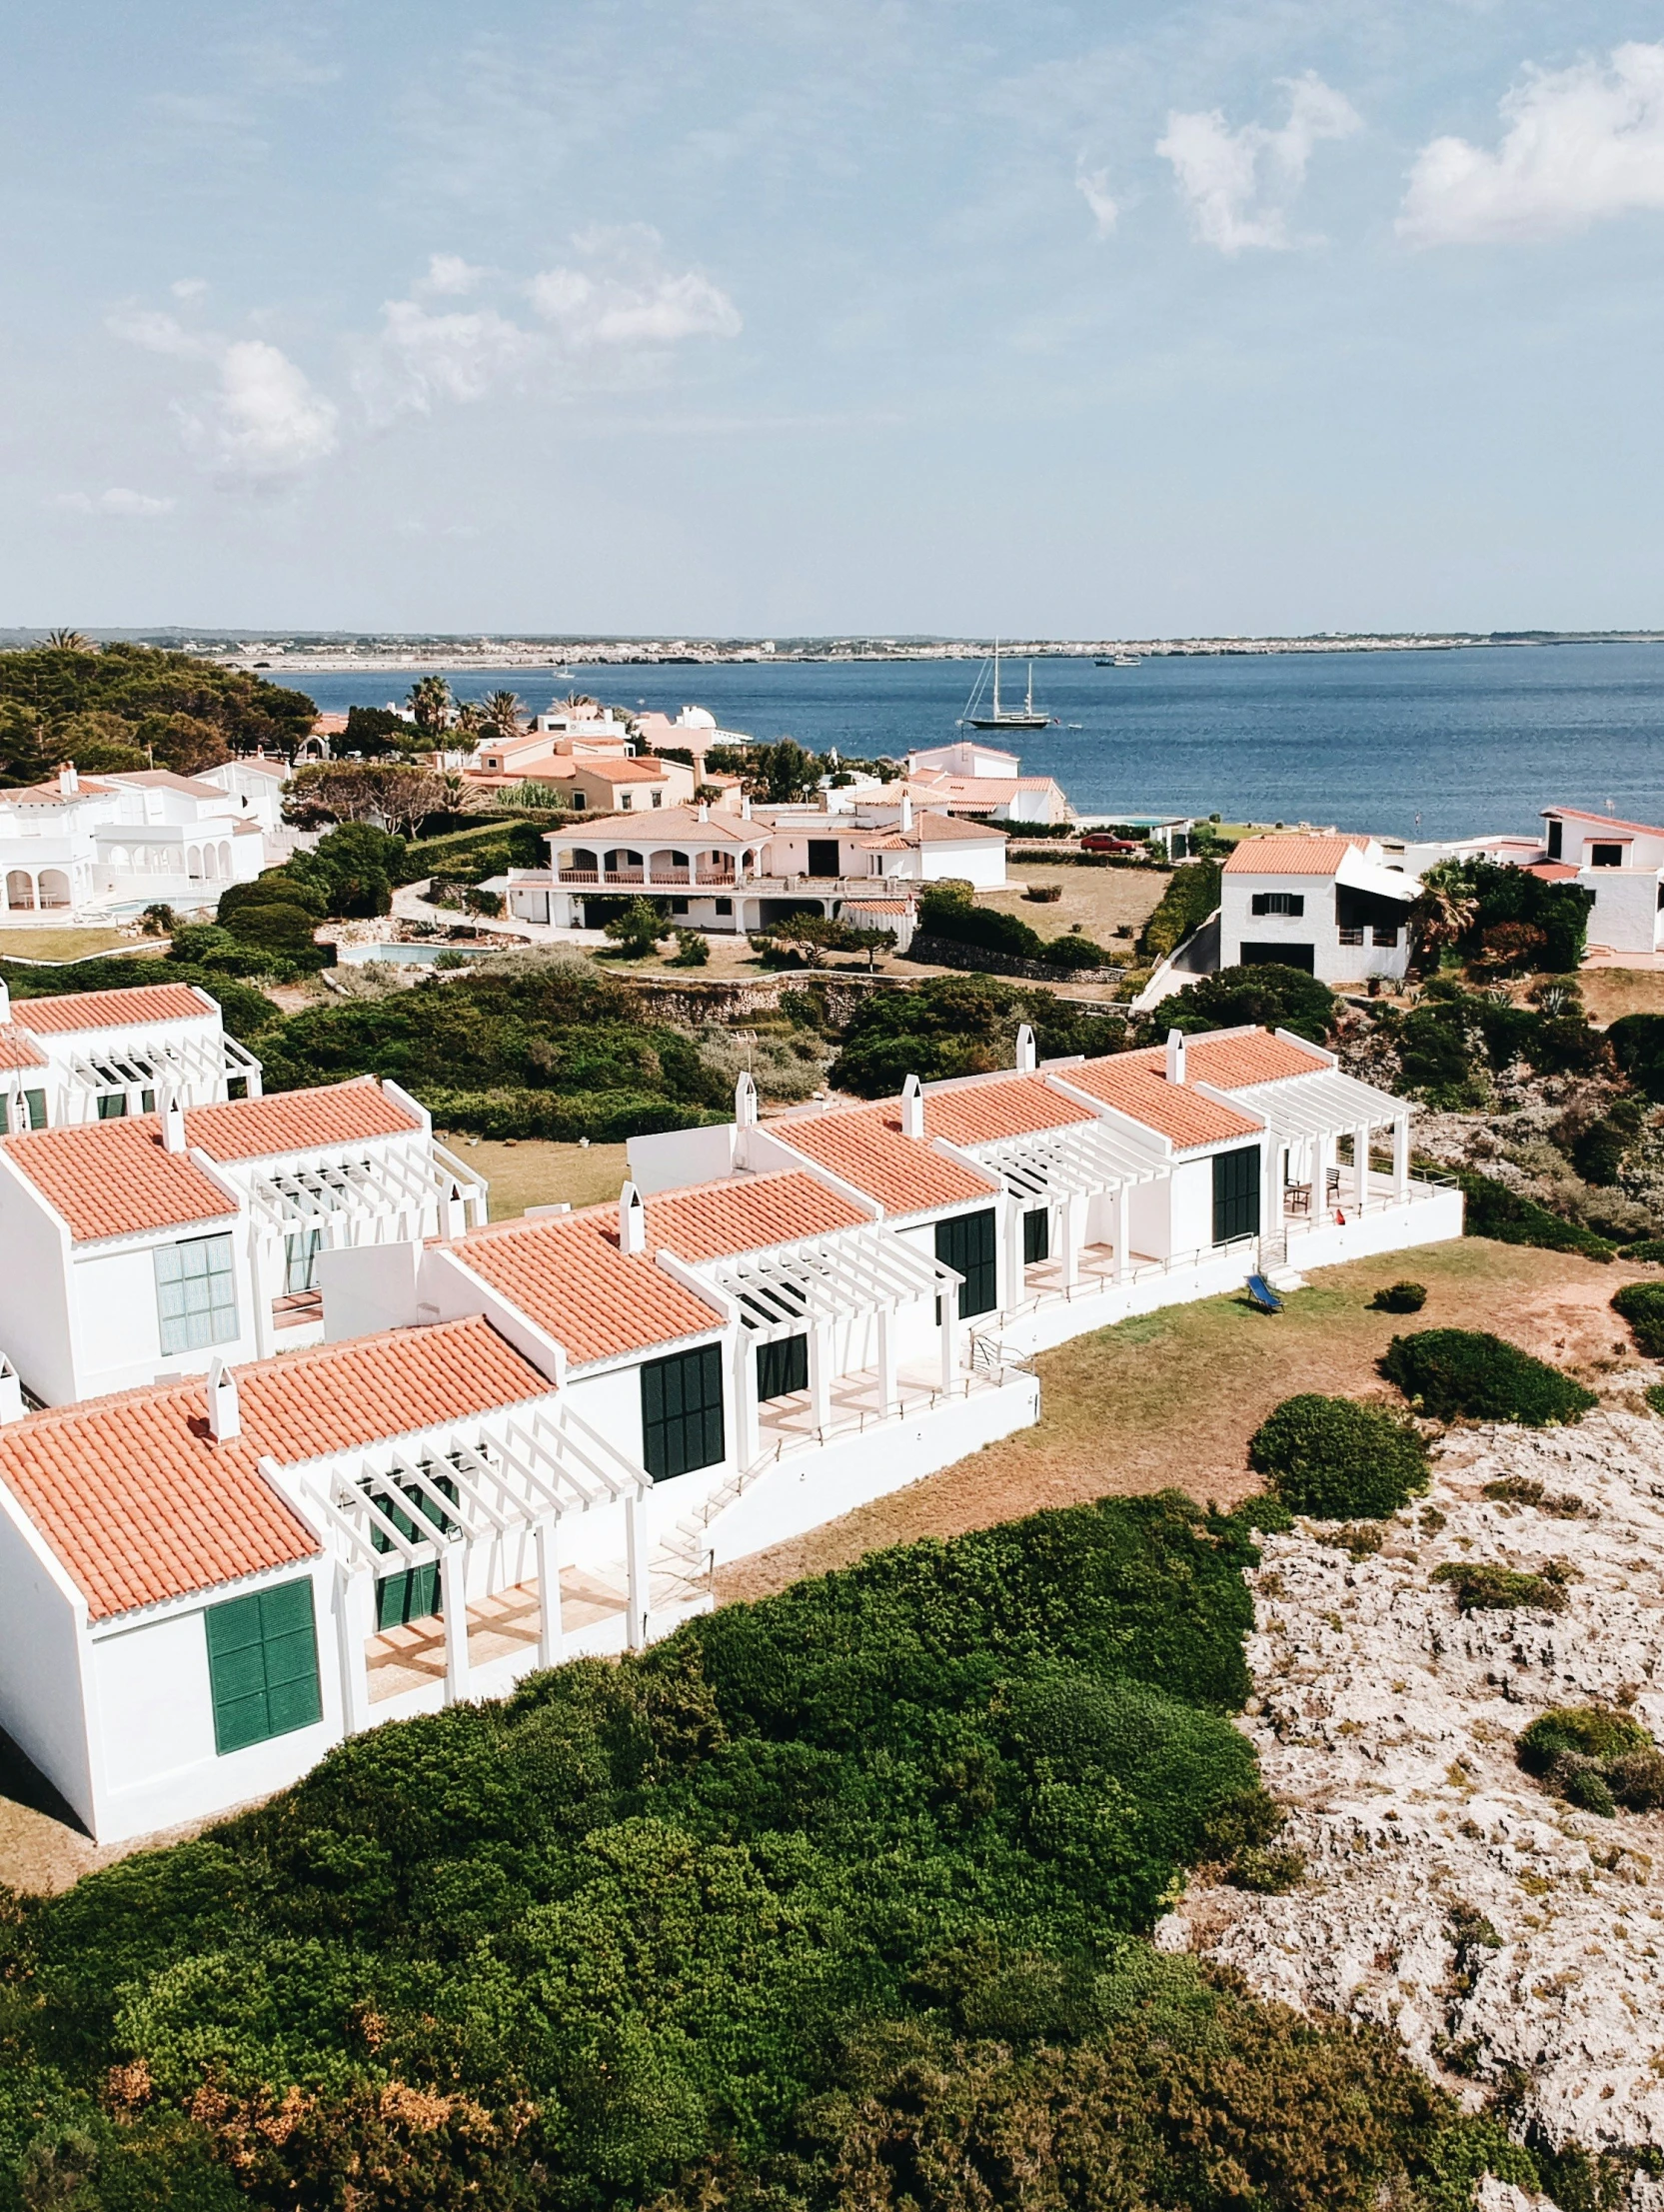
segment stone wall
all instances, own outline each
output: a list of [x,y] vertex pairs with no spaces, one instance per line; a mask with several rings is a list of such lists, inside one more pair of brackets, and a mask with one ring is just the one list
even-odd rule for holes
[[902,958],[934,966],[1043,983],[1118,983],[1127,971],[1119,967],[1069,969],[1005,954],[992,950],[921,933],[915,936]]

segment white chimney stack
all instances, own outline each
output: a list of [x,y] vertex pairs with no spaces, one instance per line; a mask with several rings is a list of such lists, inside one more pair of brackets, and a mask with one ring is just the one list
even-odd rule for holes
[[743,819],[748,821],[752,819],[753,813],[753,802],[750,794],[743,794],[740,812]]
[[187,1132],[184,1108],[178,1091],[169,1091],[163,1099],[161,1110],[161,1128],[164,1148],[171,1153],[184,1154],[187,1149]]
[[73,796],[78,792],[79,786],[78,772],[74,764],[65,764],[59,768],[57,780],[58,789],[60,796]]
[[711,816],[710,804],[703,801],[698,804],[698,819],[701,824],[709,823]]
[[647,1241],[645,1206],[641,1193],[633,1181],[627,1181],[623,1187],[620,1198],[620,1251],[627,1255],[639,1255],[645,1252]]
[[924,1138],[924,1103],[921,1084],[916,1075],[909,1074],[905,1080],[901,1095],[901,1130],[904,1136],[917,1139]]
[[742,1128],[756,1125],[759,1115],[759,1108],[757,1087],[750,1071],[743,1071],[738,1078],[735,1097],[737,1125]]
[[1035,1037],[1031,1026],[1025,1023],[1017,1029],[1015,1045],[1015,1070],[1020,1073],[1033,1073],[1037,1064]]
[[10,1022],[10,1008],[9,987],[0,979],[0,1024],[6,1024]]
[[899,831],[903,834],[910,833],[913,827],[913,817],[910,793],[903,789],[900,801],[898,824]]
[[0,1353],[0,1423],[7,1423],[22,1418],[25,1409],[20,1378],[10,1358]]
[[241,1434],[240,1404],[235,1377],[222,1358],[216,1355],[211,1363],[207,1380],[208,1417],[211,1434],[216,1442],[230,1441]]
[[1170,1084],[1183,1085],[1185,1081],[1185,1034],[1175,1029],[1167,1032],[1165,1077]]

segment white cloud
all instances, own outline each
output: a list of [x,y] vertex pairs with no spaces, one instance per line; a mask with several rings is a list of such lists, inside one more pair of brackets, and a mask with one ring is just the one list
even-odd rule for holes
[[302,370],[276,347],[263,340],[242,340],[227,345],[220,357],[220,389],[199,407],[178,409],[188,444],[223,474],[269,480],[291,474],[329,456],[337,448],[338,411],[334,403],[314,389]]
[[1154,149],[1170,162],[1197,239],[1229,255],[1247,249],[1283,250],[1312,241],[1291,236],[1288,223],[1290,204],[1302,186],[1310,156],[1319,142],[1345,138],[1361,128],[1361,120],[1347,98],[1309,71],[1296,80],[1285,80],[1290,96],[1289,120],[1278,130],[1251,123],[1231,131],[1221,111],[1169,113],[1166,135]]
[[196,278],[176,280],[170,287],[171,295],[182,302],[187,302],[204,296],[210,289],[207,280]]
[[1605,64],[1591,59],[1555,72],[1534,69],[1499,104],[1507,132],[1495,153],[1448,135],[1428,143],[1416,157],[1396,228],[1411,245],[1529,241],[1579,231],[1604,218],[1635,210],[1664,211],[1664,45],[1633,42],[1615,48]]
[[125,308],[109,316],[107,327],[117,336],[146,350],[183,359],[211,357],[215,347],[214,339],[187,330],[172,316],[159,311]]
[[515,379],[529,366],[539,350],[537,339],[491,308],[468,313],[429,314],[415,299],[385,303],[383,327],[375,349],[361,360],[355,379],[360,395],[378,418],[405,409],[428,413],[437,398],[469,403],[483,397],[494,385]]
[[1108,170],[1104,168],[1089,172],[1082,168],[1077,171],[1075,183],[1093,218],[1096,234],[1100,238],[1107,237],[1115,225],[1119,212],[1118,204],[1108,191]]
[[694,336],[734,337],[742,327],[742,317],[726,294],[698,272],[658,276],[637,285],[563,266],[536,275],[524,288],[535,312],[556,332],[564,345],[576,351],[612,346],[673,344]]
[[131,489],[115,487],[95,496],[80,491],[59,495],[52,504],[62,509],[80,514],[135,519],[154,517],[173,511],[177,504],[175,498],[146,495]]
[[474,290],[489,273],[486,269],[469,264],[461,256],[437,253],[431,256],[427,274],[412,287],[416,294],[431,296],[463,296]]

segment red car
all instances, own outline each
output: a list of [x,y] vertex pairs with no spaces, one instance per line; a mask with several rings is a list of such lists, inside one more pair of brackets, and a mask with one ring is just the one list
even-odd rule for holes
[[1137,841],[1113,836],[1106,832],[1084,832],[1079,841],[1080,851],[1088,853],[1123,854],[1139,853],[1143,846]]

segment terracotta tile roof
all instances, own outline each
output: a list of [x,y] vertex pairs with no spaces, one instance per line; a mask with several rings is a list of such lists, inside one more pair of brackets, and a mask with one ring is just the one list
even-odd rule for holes
[[1007,842],[1007,834],[1003,829],[932,812],[916,814],[910,839],[912,843],[994,841]]
[[0,1151],[66,1221],[76,1242],[236,1216],[237,1204],[186,1154],[168,1152],[162,1143],[158,1116],[148,1115],[33,1132],[0,1139]]
[[228,796],[223,788],[200,780],[187,778],[165,770],[107,772],[107,781],[122,786],[164,789],[224,805]]
[[[1189,1080],[1228,1090],[1290,1077],[1323,1073],[1332,1064],[1318,1050],[1288,1043],[1261,1028],[1243,1035],[1197,1036],[1187,1042],[1186,1057]],[[1150,1056],[1159,1066],[1165,1059],[1160,1048]]]
[[617,1206],[601,1206],[562,1216],[547,1216],[480,1227],[445,1247],[564,1347],[576,1365],[683,1339],[722,1327],[723,1314],[674,1281],[648,1254],[630,1257],[618,1250]]
[[616,843],[639,843],[644,833],[651,832],[655,844],[705,843],[711,846],[761,844],[769,833],[766,824],[713,810],[710,820],[701,822],[694,807],[668,807],[660,810],[591,818],[552,833],[556,846],[591,845],[606,841],[617,833]]
[[574,773],[591,775],[602,781],[613,783],[644,782],[663,782],[668,780],[666,768],[655,758],[625,757],[614,759],[587,759],[580,755],[574,762]]
[[1332,876],[1350,851],[1366,849],[1368,840],[1355,834],[1327,836],[1288,834],[1248,839],[1238,843],[1223,865],[1223,873]]
[[1576,867],[1568,863],[1544,861],[1525,865],[1523,872],[1548,882],[1560,882],[1575,881],[1579,872]]
[[42,1067],[49,1065],[47,1057],[24,1031],[13,1025],[0,1025],[0,1068],[11,1069]]
[[1093,1119],[1091,1109],[1066,1099],[1037,1074],[1010,1075],[925,1094],[925,1125],[927,1133],[960,1145],[976,1145],[1019,1134],[1035,1133]]
[[1075,1089],[1114,1107],[1160,1133],[1181,1149],[1238,1136],[1259,1135],[1260,1124],[1233,1108],[1200,1095],[1188,1085],[1170,1085],[1161,1071],[1161,1054],[1131,1053],[1089,1062],[1062,1072],[1062,1080]]
[[386,1095],[373,1077],[341,1084],[186,1109],[187,1140],[217,1160],[244,1159],[409,1132],[423,1124]]
[[992,1178],[976,1174],[935,1150],[928,1141],[909,1138],[901,1134],[898,1101],[869,1107],[780,1119],[769,1123],[768,1133],[871,1196],[890,1214],[907,1214],[992,1197]]
[[479,1317],[328,1345],[236,1370],[243,1434],[219,1445],[209,1436],[203,1380],[161,1385],[34,1415],[0,1429],[0,1477],[85,1594],[92,1619],[102,1619],[317,1555],[319,1541],[257,1467],[262,1455],[289,1464],[544,1395],[552,1386]]
[[1629,832],[1654,837],[1664,838],[1664,828],[1625,821],[1608,815],[1566,806],[1542,810],[1545,820],[1557,817],[1570,821],[1593,824],[1603,831]]
[[275,776],[282,780],[287,780],[291,773],[289,763],[258,756],[234,756],[228,763],[220,764],[221,768],[236,768]]
[[895,851],[904,852],[911,849],[911,841],[906,836],[899,834],[886,834],[861,840],[860,849],[871,852]]
[[218,1010],[188,985],[141,985],[128,989],[13,1000],[12,1022],[38,1035],[66,1033],[99,1028],[138,1027],[180,1020],[219,1019]]
[[913,903],[910,899],[847,899],[842,904],[841,915],[880,913],[885,914],[907,914],[912,911]]
[[667,1247],[688,1262],[719,1257],[868,1223],[870,1216],[806,1172],[794,1170],[752,1178],[728,1180],[665,1193],[646,1199],[648,1250]]

